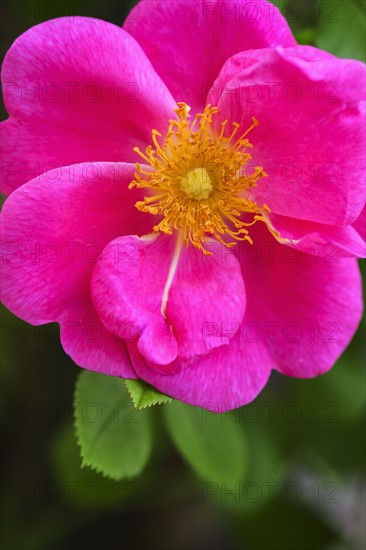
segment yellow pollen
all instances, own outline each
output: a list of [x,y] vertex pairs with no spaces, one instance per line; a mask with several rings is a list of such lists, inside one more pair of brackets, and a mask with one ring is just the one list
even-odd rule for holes
[[208,199],[213,189],[212,181],[205,167],[198,167],[200,168],[195,168],[189,171],[185,177],[183,177],[180,183],[181,190],[186,193],[187,196],[193,199],[199,200]]
[[257,166],[249,172],[247,165],[252,157],[246,150],[253,147],[246,136],[259,124],[255,117],[251,126],[244,131],[240,131],[240,125],[235,122],[229,125],[227,120],[222,121],[220,130],[213,123],[213,117],[219,112],[217,107],[206,106],[203,113],[199,113],[190,121],[190,107],[184,103],[178,103],[176,109],[177,119],[171,120],[165,138],[156,130],[152,130],[152,139],[154,146],[149,146],[144,153],[138,148],[133,149],[145,160],[143,165],[136,163],[136,172],[130,186],[149,189],[149,195],[135,205],[138,210],[160,216],[161,220],[153,227],[153,231],[172,235],[173,231],[179,231],[186,247],[190,243],[207,254],[211,254],[203,246],[208,235],[228,247],[232,247],[239,241],[253,242],[247,228],[259,221],[266,222],[265,215],[269,210],[266,205],[259,205],[251,199],[250,189],[257,185],[258,181],[266,175],[262,167]]

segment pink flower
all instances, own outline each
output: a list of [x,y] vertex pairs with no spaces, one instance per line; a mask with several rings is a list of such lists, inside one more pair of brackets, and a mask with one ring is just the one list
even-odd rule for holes
[[252,401],[265,385],[272,369],[290,376],[309,378],[323,373],[332,367],[355,333],[362,314],[361,282],[356,257],[364,256],[365,152],[364,110],[365,67],[358,61],[339,59],[316,48],[297,45],[286,23],[276,8],[265,1],[141,0],[121,29],[103,21],[69,18],[50,21],[30,29],[13,43],[5,59],[2,73],[5,101],[10,118],[3,123],[3,189],[9,195],[2,212],[3,261],[2,298],[8,309],[31,324],[60,322],[62,346],[79,366],[114,376],[142,379],[175,398],[216,411],[231,409]]

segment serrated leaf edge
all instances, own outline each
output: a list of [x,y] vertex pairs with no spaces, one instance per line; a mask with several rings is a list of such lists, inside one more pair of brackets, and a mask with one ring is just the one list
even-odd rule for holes
[[77,444],[80,449],[81,468],[88,468],[97,473],[103,476],[104,479],[118,482],[125,480],[131,480],[137,478],[141,474],[137,474],[128,476],[126,475],[122,477],[108,474],[103,470],[86,459],[83,452],[83,447],[80,438],[80,433],[78,427],[78,423],[76,407],[76,403],[77,401],[76,396],[81,382],[81,378],[84,372],[83,370],[78,376],[75,384],[73,398],[73,413],[74,419],[73,426]]
[[153,407],[153,406],[158,405],[169,404],[173,402],[174,400],[173,398],[169,396],[163,397],[159,400],[156,401],[156,402],[141,406],[137,403],[136,402],[132,394],[128,385],[128,381],[131,380],[135,380],[133,379],[125,379],[125,386],[133,404],[135,408],[135,409],[140,410]]

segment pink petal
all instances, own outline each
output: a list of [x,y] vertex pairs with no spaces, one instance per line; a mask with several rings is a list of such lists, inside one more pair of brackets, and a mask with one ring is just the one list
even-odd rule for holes
[[216,349],[207,355],[200,358],[191,365],[187,365],[179,372],[168,375],[163,375],[151,369],[138,350],[136,345],[130,343],[128,347],[134,369],[138,377],[149,383],[162,392],[189,404],[207,409],[216,413],[223,412],[240,407],[254,400],[266,384],[270,374],[273,362],[269,352],[263,343],[244,342],[239,338],[234,337],[230,344]]
[[[101,163],[74,166],[47,173],[19,188],[6,200],[1,217],[1,231],[3,244],[1,285],[3,302],[14,314],[34,325],[57,321],[62,325],[62,339],[66,349],[77,363],[86,368],[127,376],[131,375],[124,344],[107,334],[96,315],[90,297],[89,286],[90,276],[98,257],[107,243],[128,230],[137,232],[150,226],[149,216],[138,212],[134,206],[136,199],[141,198],[137,192],[126,190],[134,172],[134,165]],[[87,345],[83,336],[90,323],[96,323],[100,336],[93,345]],[[75,323],[75,334],[69,338],[67,324]]]
[[277,369],[286,375],[307,378],[319,375],[330,369],[351,341],[361,320],[363,307],[361,279],[357,261],[352,258],[326,257],[314,256],[279,244],[271,237],[263,224],[257,224],[251,230],[255,251],[249,250],[244,244],[238,246],[237,253],[240,260],[247,291],[247,308],[243,326],[253,324],[261,340],[270,350]]
[[293,218],[342,227],[353,222],[361,212],[365,202],[365,148],[364,101],[365,67],[361,62],[339,59],[310,47],[293,48],[244,52],[230,59],[223,69],[208,99],[210,103],[217,103],[220,111],[217,123],[226,118],[241,124],[244,129],[250,126],[252,115],[259,120],[259,126],[250,133],[249,138],[255,147],[251,152],[253,159],[247,169],[250,173],[257,164],[263,166],[268,174],[252,191],[253,198],[261,204],[266,203],[272,212]]
[[137,378],[133,370],[129,354],[125,343],[107,331],[96,312],[91,299],[89,290],[86,286],[85,292],[75,304],[64,311],[58,320],[60,324],[60,336],[62,345],[66,353],[72,358],[75,363],[84,368],[112,376],[117,376],[125,378]]
[[124,25],[125,29],[136,38],[148,56],[157,72],[168,86],[176,101],[183,101],[189,104],[194,111],[201,111],[205,104],[207,94],[225,61],[234,54],[244,50],[278,46],[294,46],[296,43],[286,21],[275,6],[263,0],[141,0],[131,12]]
[[[354,259],[342,258],[333,263],[327,259],[296,252],[276,242],[263,224],[257,224],[250,230],[255,245],[241,244],[233,251],[240,261],[247,292],[247,305],[244,319],[239,329],[229,343],[194,361],[176,359],[166,376],[156,372],[152,365],[142,356],[134,343],[130,342],[128,347],[136,375],[163,392],[185,402],[217,412],[229,410],[251,402],[265,385],[272,367],[286,375],[307,378],[319,375],[330,369],[349,343],[355,332],[362,316],[362,303],[361,280],[357,263]],[[226,334],[221,325],[216,324],[216,334],[223,338]],[[223,252],[218,248],[217,253],[222,257]]]
[[2,70],[4,101],[11,118],[3,124],[2,154],[3,158],[3,192],[9,193],[24,182],[56,167],[90,161],[135,161],[137,157],[133,150],[134,146],[146,146],[150,141],[153,128],[164,132],[176,104],[167,89],[155,72],[138,43],[123,30],[107,22],[74,17],[49,21],[31,28],[16,40],[6,55]]
[[353,226],[359,235],[360,235],[364,242],[366,241],[366,206],[365,206],[362,211],[360,215],[353,224]]
[[160,311],[162,300],[162,295],[168,272],[174,247],[174,239],[154,235],[140,239],[131,235],[117,239],[109,244],[103,252],[102,257],[94,269],[91,286],[93,301],[101,319],[110,332],[128,341],[133,338],[138,341],[141,352],[149,356],[150,360],[157,364],[164,365],[168,364],[174,360],[177,354],[177,343],[173,333]]
[[[212,252],[212,256],[205,255],[199,250],[191,246],[183,250],[181,260],[171,287],[167,310],[167,318],[173,327],[179,346],[179,355],[182,359],[205,354],[215,348],[229,343],[237,331],[244,316],[246,304],[246,296],[244,284],[239,264],[233,254],[219,254],[214,252],[220,249],[215,242],[206,242],[206,247]],[[219,326],[226,335],[217,335],[216,326]]]
[[[172,363],[176,357],[193,358],[207,353],[216,347],[227,343],[239,327],[245,311],[245,291],[238,262],[233,255],[224,259],[220,255],[204,256],[202,252],[192,247],[182,248],[174,277],[169,290],[165,316],[162,312],[163,297],[173,260],[176,238],[153,235],[140,239],[134,236],[117,239],[106,248],[93,273],[92,284],[93,300],[103,322],[110,331],[124,339],[130,340],[132,326],[135,331],[135,337],[139,351],[158,370],[167,373],[166,365]],[[224,337],[215,330],[216,325],[227,328],[228,336]]]
[[361,236],[354,226],[338,227],[299,220],[281,216],[274,214],[268,216],[271,226],[280,234],[279,241],[289,245],[302,252],[328,258],[328,260],[340,257],[366,257],[366,248],[365,241]]

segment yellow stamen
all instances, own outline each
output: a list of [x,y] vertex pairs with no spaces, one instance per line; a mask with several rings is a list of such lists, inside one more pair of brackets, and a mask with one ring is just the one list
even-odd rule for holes
[[[212,127],[213,117],[219,112],[217,107],[206,106],[203,113],[197,114],[191,123],[188,119],[190,107],[184,103],[179,103],[175,111],[179,120],[171,120],[166,137],[159,143],[158,138],[162,137],[158,131],[152,130],[152,138],[155,148],[148,146],[144,154],[138,147],[134,149],[154,170],[148,171],[137,162],[135,177],[129,187],[150,188],[150,196],[136,203],[137,209],[155,215],[161,215],[163,219],[152,229],[171,235],[176,230],[181,233],[178,239],[179,243],[184,242],[186,247],[190,243],[207,254],[211,254],[204,247],[205,236],[211,235],[219,242],[230,248],[238,241],[253,242],[249,234],[248,228],[258,221],[265,221],[265,213],[270,211],[266,205],[260,206],[250,198],[249,190],[256,185],[260,179],[266,176],[263,168],[257,166],[251,175],[244,173],[244,167],[252,157],[246,151],[253,146],[246,137],[259,123],[254,117],[253,124],[237,138],[240,126],[237,122],[232,123],[231,133],[227,132],[228,120],[221,123],[221,131],[215,133]],[[250,221],[244,221],[242,216],[247,213],[252,214]],[[166,308],[163,301],[162,312]]]

